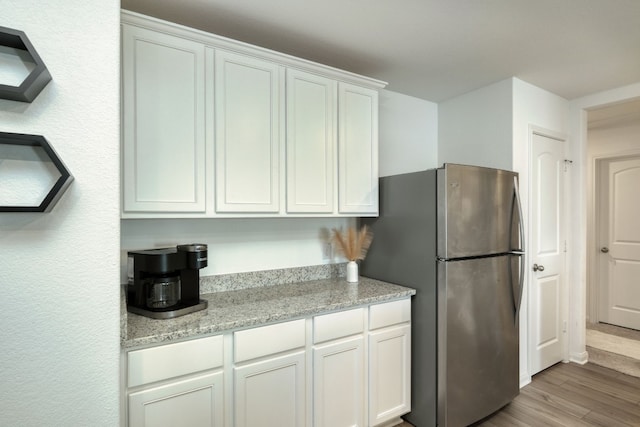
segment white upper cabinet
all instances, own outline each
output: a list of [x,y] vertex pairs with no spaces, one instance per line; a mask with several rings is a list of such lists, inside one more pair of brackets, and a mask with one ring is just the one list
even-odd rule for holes
[[371,214],[377,215],[378,211],[378,92],[373,90],[345,83],[339,83],[339,132],[338,153],[339,175],[339,213],[360,215]]
[[216,205],[216,212],[242,212],[275,213],[279,212],[279,186],[280,120],[281,91],[284,79],[284,68],[274,63],[217,49],[215,55],[215,87]]
[[123,69],[123,213],[148,212],[205,212],[205,143],[204,46],[200,43],[134,26],[123,25],[122,43]]
[[386,86],[384,82],[127,11],[122,11],[123,115],[123,192],[122,217],[127,218],[160,218],[314,216],[375,216],[378,212],[378,89]]
[[287,118],[286,129],[287,205],[287,213],[330,213],[334,211],[335,156],[337,97],[337,81],[297,70],[289,69],[287,73]]

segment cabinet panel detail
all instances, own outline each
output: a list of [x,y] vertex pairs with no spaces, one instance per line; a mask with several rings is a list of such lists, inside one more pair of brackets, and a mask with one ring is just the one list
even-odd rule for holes
[[216,201],[216,212],[278,212],[279,208],[280,126],[281,93],[284,83],[284,69],[277,64],[221,50],[215,50],[215,91]]
[[378,91],[368,89],[345,83],[339,83],[339,137],[338,144],[339,190],[339,213],[378,213]]
[[224,422],[223,403],[223,372],[217,372],[195,378],[147,389],[129,394],[128,398],[129,412],[129,427],[164,426],[222,427]]
[[161,380],[220,367],[223,365],[223,339],[222,335],[204,338],[132,351],[128,353],[128,386],[132,387]]
[[313,396],[314,404],[314,426],[320,427],[355,426],[363,426],[365,406],[363,337],[359,336],[347,340],[335,342],[315,347],[313,352],[314,362],[314,392]]
[[305,327],[305,319],[291,321],[235,332],[234,337],[234,342],[235,350],[234,361],[237,363],[268,355],[304,347],[306,338]]
[[287,181],[287,212],[294,213],[314,212],[319,213],[332,213],[334,208],[335,159],[337,89],[337,81],[304,72],[295,70],[287,70],[287,137],[286,141]]
[[370,306],[370,324],[369,328],[372,330],[400,323],[410,322],[411,318],[411,299],[401,299],[403,300],[394,301]]
[[202,44],[137,27],[123,25],[123,212],[205,212],[205,149],[204,48]]
[[305,407],[306,398],[305,387],[305,351],[294,353],[235,368],[235,426],[240,427],[296,427],[303,426],[306,414]]
[[376,425],[409,412],[411,408],[410,398],[411,352],[410,334],[411,330],[409,325],[405,325],[376,331],[369,334],[370,355],[369,376],[369,421],[370,425]]
[[329,314],[314,317],[314,343],[319,343],[361,333],[364,331],[364,308],[347,310]]

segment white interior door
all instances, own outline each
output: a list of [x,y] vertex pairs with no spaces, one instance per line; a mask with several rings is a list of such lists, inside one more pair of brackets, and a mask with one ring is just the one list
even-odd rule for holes
[[530,213],[531,223],[531,245],[529,261],[529,282],[531,358],[531,371],[532,375],[562,360],[565,331],[562,304],[565,262],[564,209],[563,195],[564,191],[564,141],[540,135],[534,134],[532,140],[531,195]]
[[640,245],[640,197],[638,197],[638,189],[640,181],[640,156],[600,160],[599,171],[598,224],[599,230],[599,321],[640,330]]

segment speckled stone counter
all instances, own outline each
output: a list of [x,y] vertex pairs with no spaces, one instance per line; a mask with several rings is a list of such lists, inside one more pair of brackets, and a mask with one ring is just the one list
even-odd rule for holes
[[326,279],[248,288],[201,294],[201,298],[208,300],[208,309],[173,319],[157,320],[125,312],[122,328],[122,347],[127,348],[222,332],[242,328],[251,327],[303,317],[307,317],[336,310],[405,298],[415,294],[416,290],[384,282],[361,277],[357,284],[346,283],[344,277]]

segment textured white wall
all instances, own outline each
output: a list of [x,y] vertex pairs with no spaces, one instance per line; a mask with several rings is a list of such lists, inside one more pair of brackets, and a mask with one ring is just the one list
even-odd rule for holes
[[119,422],[119,171],[119,0],[70,0],[46,3],[35,0],[2,0],[0,25],[25,31],[54,78],[32,104],[0,100],[0,131],[45,135],[76,179],[51,213],[0,213],[0,326],[0,426],[116,426]]
[[379,176],[385,176],[418,171],[438,167],[438,104],[387,90],[381,90],[379,97]]

